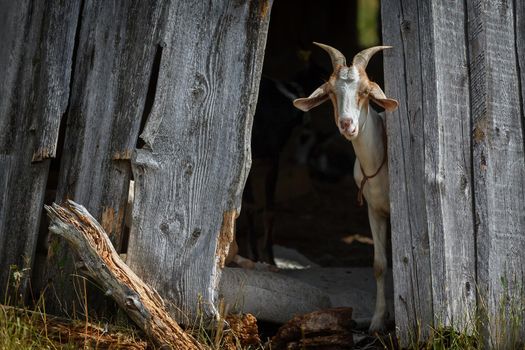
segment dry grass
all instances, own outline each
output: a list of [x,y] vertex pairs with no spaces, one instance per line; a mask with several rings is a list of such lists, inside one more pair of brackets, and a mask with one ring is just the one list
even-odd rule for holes
[[[63,319],[47,315],[43,312],[8,306],[0,305],[0,350],[52,349],[132,349],[141,350],[147,348],[148,343],[138,335],[138,331],[132,327],[126,328],[88,323],[84,321]],[[261,343],[246,345],[246,336],[237,332],[238,328],[234,328],[230,318],[228,324],[232,324],[232,328],[223,326],[227,324],[223,318],[218,324],[224,325],[210,330],[205,328],[204,323],[198,323],[195,328],[190,331],[208,350],[253,350],[264,349]]]
[[[82,300],[83,310],[72,319],[67,319],[49,315],[45,312],[45,300],[42,298],[35,303],[35,307],[31,310],[24,306],[23,296],[18,293],[25,277],[29,273],[27,269],[21,270],[12,265],[10,273],[11,277],[4,296],[3,304],[0,303],[0,350],[53,349],[129,349],[139,350],[153,347],[145,339],[139,330],[127,322],[120,326],[94,321],[88,314],[86,282],[85,278],[78,276],[76,284],[85,287],[80,290],[76,287],[78,298]],[[225,307],[221,303],[220,307],[221,315],[216,327],[211,328],[200,311],[188,331],[207,349],[214,350],[262,350],[263,346],[258,340],[258,336],[253,334],[253,328],[246,330],[245,323],[237,321],[246,318],[241,316],[226,317]],[[255,324],[255,317],[249,323]]]

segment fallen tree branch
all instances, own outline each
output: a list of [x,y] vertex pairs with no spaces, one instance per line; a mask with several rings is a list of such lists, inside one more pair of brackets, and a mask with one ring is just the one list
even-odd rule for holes
[[90,276],[100,284],[106,291],[106,295],[110,295],[129,316],[145,333],[155,345],[162,348],[169,347],[179,350],[194,349],[203,349],[202,345],[197,342],[192,336],[182,330],[180,326],[170,316],[167,311],[163,300],[155,290],[143,282],[119,257],[103,228],[89,213],[84,207],[72,201],[68,201],[67,206],[60,206],[54,203],[50,206],[44,205],[50,219],[50,231],[65,238],[82,261],[89,272]]

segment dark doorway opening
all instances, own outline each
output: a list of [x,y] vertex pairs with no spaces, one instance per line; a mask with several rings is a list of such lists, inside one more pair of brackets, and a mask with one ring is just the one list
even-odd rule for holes
[[[355,157],[351,143],[340,135],[334,122],[331,103],[326,103],[305,114],[294,108],[292,102],[294,98],[308,96],[332,74],[329,56],[324,51],[312,44],[313,40],[338,48],[349,60],[361,49],[380,44],[380,18],[379,1],[358,1],[336,0],[328,2],[309,0],[280,1],[275,0],[272,11],[258,104],[252,132],[252,169],[246,186],[242,212],[238,224],[238,240],[241,253],[253,259],[265,261],[270,260],[263,244],[268,240],[276,246],[294,249],[315,264],[324,267],[372,266],[373,249],[366,206],[359,207],[357,203],[357,187],[352,176]],[[372,80],[383,86],[382,58],[379,54],[370,61],[367,71]]]

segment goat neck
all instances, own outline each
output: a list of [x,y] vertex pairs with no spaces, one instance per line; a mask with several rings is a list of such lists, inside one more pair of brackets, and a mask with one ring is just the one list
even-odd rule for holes
[[375,111],[366,104],[361,110],[359,119],[360,125],[360,131],[356,138],[351,140],[356,156],[360,163],[366,175],[372,175],[378,170],[384,161],[385,153],[384,127],[382,119]]

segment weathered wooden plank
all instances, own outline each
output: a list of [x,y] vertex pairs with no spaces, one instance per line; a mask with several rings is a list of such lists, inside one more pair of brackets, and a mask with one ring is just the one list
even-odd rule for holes
[[524,307],[525,255],[525,165],[523,115],[523,93],[520,81],[520,73],[516,15],[516,6],[520,7],[519,13],[523,15],[523,4],[517,6],[517,2],[467,0],[471,87],[471,102],[473,117],[473,163],[475,198],[477,263],[477,284],[480,292],[479,299],[485,308],[481,313],[489,319],[486,323],[487,340],[492,348],[507,348],[517,341],[516,334],[524,332]]
[[432,2],[427,25],[431,26],[433,49],[421,54],[428,55],[429,67],[434,67],[423,79],[423,91],[433,90],[433,94],[423,94],[425,130],[424,138],[425,156],[425,196],[430,247],[434,324],[438,326],[452,326],[461,331],[471,330],[475,323],[476,302],[475,283],[476,266],[474,228],[472,202],[469,87],[465,30],[464,6],[462,2],[449,1],[445,2]]
[[[412,7],[383,2],[383,34],[385,43],[396,45],[388,39],[404,42],[405,33],[413,26],[406,18],[417,15],[419,36],[406,41],[411,45],[419,45],[414,52],[392,59],[386,54],[386,87],[391,96],[400,90],[408,100],[415,94],[421,99],[424,136],[419,146],[424,147],[424,178],[423,187],[406,171],[399,171],[407,162],[418,161],[408,157],[415,150],[410,143],[398,138],[390,141],[392,204],[393,250],[402,254],[407,252],[397,244],[410,244],[413,237],[398,229],[407,229],[407,214],[409,207],[395,191],[420,190],[424,199],[407,196],[409,202],[424,204],[430,257],[431,295],[434,323],[454,326],[462,330],[473,326],[477,316],[485,316],[488,346],[504,348],[513,344],[524,329],[523,304],[524,286],[523,251],[525,243],[525,176],[523,90],[523,75],[521,68],[523,53],[523,21],[524,5],[520,3],[473,1],[463,3],[424,2]],[[406,293],[410,298],[416,299],[404,283],[428,283],[428,279],[419,275],[413,282],[394,254],[396,296]],[[410,316],[401,308],[396,307],[396,318],[402,340],[410,335],[411,324],[405,328]],[[421,81],[413,85],[410,69],[421,71]],[[403,132],[397,123],[389,123],[389,134]],[[395,81],[395,72],[407,75],[405,82]],[[395,234],[405,234],[404,238],[397,239]],[[399,115],[405,114],[403,103]],[[480,292],[476,300],[475,291]]]
[[[8,155],[0,154],[0,189],[3,189],[0,193],[0,224],[3,225],[6,221],[6,217],[9,210],[9,198],[7,189],[9,188],[9,180],[11,177],[11,172],[13,159],[13,155]],[[9,247],[8,236],[2,230],[0,236],[0,257],[7,255],[7,248]]]
[[[77,39],[70,105],[67,117],[67,126],[61,163],[61,169],[57,192],[57,202],[72,199],[85,206],[102,225],[117,248],[120,249],[129,183],[131,177],[130,156],[136,144],[143,115],[149,113],[152,96],[155,90],[156,74],[155,62],[159,59],[163,44],[159,35],[166,17],[166,1],[112,1],[101,0],[83,2]],[[52,281],[61,306],[67,310],[76,299],[71,282],[72,262],[68,248],[64,243],[55,241],[51,245],[44,281]]]
[[398,334],[404,342],[416,339],[419,330],[424,338],[428,333],[428,328],[419,326],[432,324],[433,314],[431,276],[427,214],[424,204],[425,183],[424,122],[424,98],[430,94],[423,89],[423,81],[428,78],[428,67],[433,48],[429,45],[431,36],[429,28],[425,26],[429,13],[428,5],[420,3],[422,9],[418,9],[418,1],[382,1],[383,43],[394,47],[384,53],[385,83],[386,94],[400,101],[399,109],[387,117],[391,209],[391,223],[393,258],[395,315]]
[[[514,32],[516,44],[516,52],[517,68],[520,80],[519,89],[520,89],[521,97],[520,103],[522,116],[522,127],[524,135],[525,133],[525,105],[524,107],[525,99],[525,2],[521,1],[514,1],[513,5],[515,9],[515,15]],[[524,146],[525,148],[525,141]]]
[[[135,202],[127,262],[135,272],[181,310],[176,313],[182,322],[191,322],[200,300],[205,316],[217,317],[216,303],[221,262],[232,233],[222,229],[224,213],[239,212],[242,192],[250,164],[250,137],[272,0],[249,1],[251,2],[227,1],[174,2],[169,5],[169,16],[163,36],[164,46],[154,107],[141,137],[145,142],[144,147],[138,150],[132,161],[135,181]],[[221,237],[220,231],[228,237]]]
[[[0,6],[0,77],[0,131],[0,155],[3,168],[0,174],[2,201],[0,216],[0,243],[2,247],[0,258],[0,291],[2,295],[7,284],[10,265],[31,268],[35,249],[50,161],[55,154],[61,116],[64,114],[68,102],[71,60],[79,6],[77,1],[70,1],[65,4],[58,1],[44,2],[20,1],[1,1]],[[27,270],[24,277],[29,277]]]
[[162,2],[153,3],[109,1],[91,1],[83,3],[82,24],[78,40],[78,52],[75,68],[67,132],[62,160],[62,168],[58,191],[58,199],[73,198],[82,202],[101,222],[114,242],[118,245],[122,227],[125,203],[130,175],[129,159],[136,144],[156,52],[161,44],[158,35],[161,17],[165,15]]

